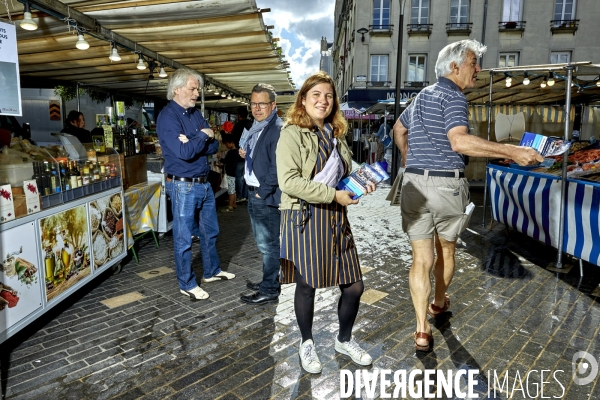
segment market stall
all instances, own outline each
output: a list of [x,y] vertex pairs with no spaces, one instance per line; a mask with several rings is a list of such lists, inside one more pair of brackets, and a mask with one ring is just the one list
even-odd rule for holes
[[[116,265],[125,257],[127,250],[125,243],[127,229],[124,223],[124,204],[119,155],[111,149],[103,156],[116,164],[77,158],[73,155],[56,154],[52,157],[50,148],[44,156],[41,149],[30,149],[27,157],[32,157],[31,162],[3,164],[0,173],[0,245],[2,260],[0,267],[0,343],[4,341],[107,269]],[[42,173],[38,176],[40,163],[44,165]],[[8,154],[5,148],[1,156]]]
[[[600,186],[593,181],[596,167],[600,169],[600,152],[594,143],[598,124],[594,103],[600,101],[600,66],[587,62],[539,66],[526,66],[490,70],[487,82],[488,95],[484,97],[480,87],[469,91],[466,95],[472,106],[486,98],[488,141],[492,135],[492,113],[502,105],[519,106],[531,106],[533,116],[541,108],[553,107],[556,111],[553,121],[562,126],[560,139],[564,142],[573,142],[571,149],[560,156],[547,158],[544,166],[529,169],[525,169],[507,160],[486,165],[487,186],[484,195],[484,204],[489,193],[493,218],[533,238],[559,249],[555,268],[562,270],[562,251],[600,266],[600,242],[594,239],[598,237],[599,223],[597,207]],[[531,124],[526,124],[525,131],[532,132],[529,128],[535,126],[536,132],[546,138],[556,134],[556,125],[549,125],[550,131],[546,130],[544,124]]]

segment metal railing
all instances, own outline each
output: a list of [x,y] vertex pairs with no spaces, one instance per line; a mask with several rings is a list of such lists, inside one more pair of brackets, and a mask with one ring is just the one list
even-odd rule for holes
[[370,33],[391,33],[393,30],[393,26],[395,25],[369,25],[369,29]]
[[499,22],[499,30],[524,30],[525,28],[526,21],[503,21]]
[[447,23],[446,26],[446,30],[449,31],[471,31],[473,24],[474,23]]
[[576,20],[551,20],[550,23],[551,30],[554,34],[554,32],[570,32],[568,33],[574,32],[578,29],[579,23],[579,19]]
[[404,86],[407,87],[424,87],[429,85],[429,82],[427,81],[404,81]]
[[388,87],[391,85],[391,81],[368,81],[367,84],[367,86],[372,87]]
[[407,31],[409,34],[414,33],[431,33],[433,24],[407,24]]

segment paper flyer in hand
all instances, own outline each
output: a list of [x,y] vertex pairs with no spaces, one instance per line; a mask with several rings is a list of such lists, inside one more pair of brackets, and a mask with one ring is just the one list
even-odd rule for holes
[[369,183],[376,185],[382,181],[389,178],[389,176],[385,170],[376,162],[370,165],[365,163],[361,164],[359,168],[351,173],[349,176],[341,180],[336,187],[339,190],[345,190],[354,193],[353,199],[357,199],[367,192],[367,187]]
[[560,155],[568,151],[571,143],[555,137],[548,137],[543,135],[527,132],[525,132],[520,142],[520,146],[530,147],[538,151],[543,157],[556,156]]

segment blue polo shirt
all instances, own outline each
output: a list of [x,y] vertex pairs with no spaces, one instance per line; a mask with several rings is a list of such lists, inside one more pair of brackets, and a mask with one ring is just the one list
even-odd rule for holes
[[468,106],[465,96],[457,85],[449,79],[441,77],[438,82],[423,89],[399,118],[404,127],[408,129],[408,153],[406,159],[406,167],[410,167],[431,170],[447,170],[458,169],[463,170],[465,166],[462,155],[453,151],[447,134],[453,127],[464,126],[469,127],[468,120]]
[[[207,156],[218,152],[219,141],[210,138],[201,129],[210,127],[197,108],[185,108],[171,100],[158,116],[156,128],[165,162],[164,171],[169,174],[181,177],[193,178],[207,175],[210,169]],[[182,143],[178,138],[180,134],[185,134],[190,140],[186,143]]]

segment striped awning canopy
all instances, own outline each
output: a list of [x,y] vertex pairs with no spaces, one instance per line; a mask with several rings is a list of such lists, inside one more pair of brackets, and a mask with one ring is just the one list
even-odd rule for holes
[[[205,107],[215,109],[233,109],[241,104],[238,100],[248,100],[252,87],[259,82],[272,84],[278,93],[278,105],[283,106],[292,101],[295,89],[286,69],[289,65],[284,59],[281,50],[263,20],[262,13],[270,11],[258,9],[255,0],[214,0],[192,1],[164,0],[30,0],[32,17],[38,26],[37,30],[29,31],[18,27],[23,18],[25,1],[9,0],[5,5],[0,2],[0,19],[17,23],[17,43],[22,87],[52,87],[60,82],[75,82],[146,98],[165,98],[167,79],[158,76],[161,66],[169,73],[175,68],[185,66],[200,72],[205,78],[206,83],[219,89],[219,95],[205,91]],[[82,32],[90,47],[86,50],[76,49],[78,34]],[[121,61],[109,60],[113,42],[117,47]],[[136,69],[141,54],[147,69]],[[221,97],[224,89],[231,98]]]

